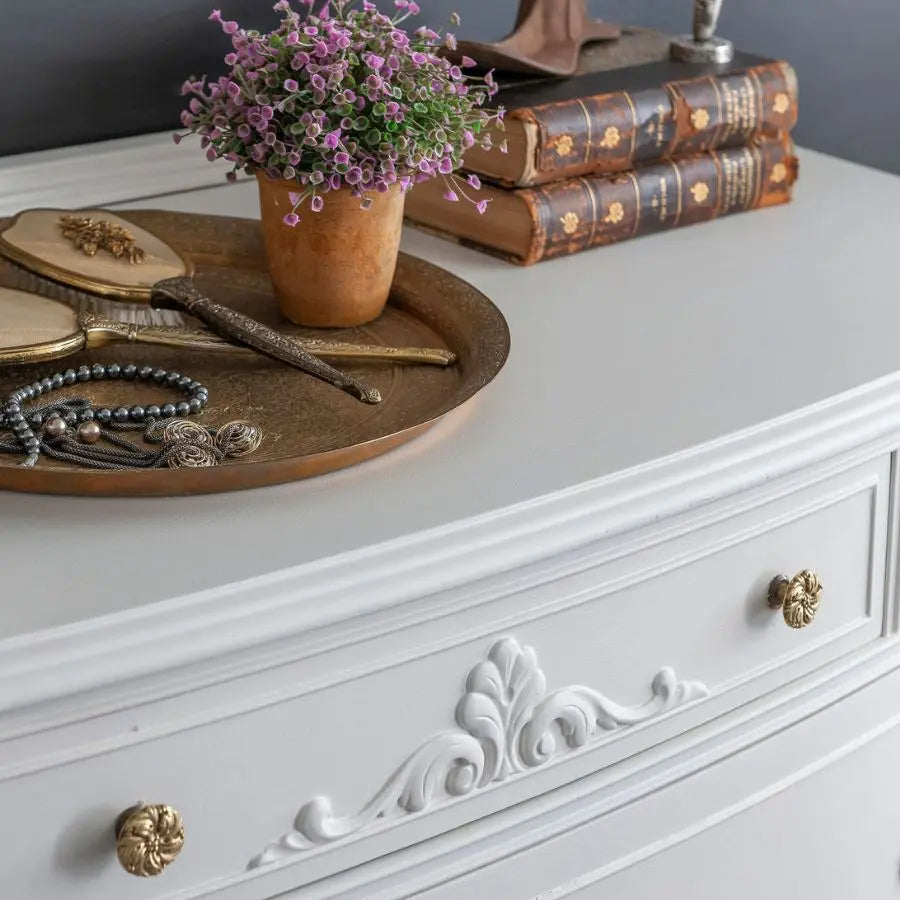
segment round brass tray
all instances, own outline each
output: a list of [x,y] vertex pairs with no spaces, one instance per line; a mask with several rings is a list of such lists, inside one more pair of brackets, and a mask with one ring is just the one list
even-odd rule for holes
[[[0,369],[0,397],[37,378],[89,362],[132,362],[177,370],[208,385],[211,400],[200,421],[216,426],[238,418],[257,423],[266,434],[261,448],[248,459],[210,468],[109,471],[78,468],[44,459],[34,468],[20,467],[21,457],[0,455],[0,488],[29,492],[110,496],[177,495],[221,492],[299,480],[363,462],[411,440],[485,387],[502,368],[509,350],[509,332],[503,315],[485,295],[448,271],[401,252],[388,306],[378,321],[359,328],[321,332],[286,326],[278,314],[266,270],[258,221],[157,211],[126,211],[122,215],[163,238],[195,264],[197,285],[209,296],[289,333],[377,344],[445,347],[457,353],[457,362],[448,368],[400,363],[339,361],[335,364],[382,392],[383,403],[371,407],[282,364],[262,358],[127,345],[80,353],[54,362]],[[80,391],[97,403],[120,405],[160,403],[172,399],[168,390],[140,382],[92,382]]]

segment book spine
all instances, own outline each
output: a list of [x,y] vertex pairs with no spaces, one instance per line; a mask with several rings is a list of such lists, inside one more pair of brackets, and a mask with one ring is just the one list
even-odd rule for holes
[[530,123],[537,136],[534,151],[516,185],[530,186],[582,175],[626,171],[644,163],[695,153],[745,144],[759,137],[791,131],[797,121],[797,80],[793,69],[787,63],[774,61],[734,73],[669,82],[657,88],[631,92],[624,91],[511,111],[510,116]]
[[533,226],[530,250],[522,262],[528,264],[643,235],[715,219],[721,216],[789,201],[798,166],[791,138],[785,134],[778,138],[764,138],[741,147],[727,148],[645,166],[621,175],[581,177],[562,183],[516,191],[531,214]]

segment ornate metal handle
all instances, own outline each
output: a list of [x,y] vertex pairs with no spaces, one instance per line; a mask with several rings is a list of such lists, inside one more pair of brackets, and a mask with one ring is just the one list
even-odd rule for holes
[[382,398],[378,390],[367,386],[329,365],[284,335],[241,313],[217,303],[202,295],[188,277],[176,277],[163,280],[154,285],[150,305],[157,309],[175,308],[192,314],[218,335],[250,347],[268,356],[285,362],[316,378],[337,388],[365,403],[372,404],[380,403]]
[[[249,354],[255,352],[252,348],[231,343],[210,331],[194,330],[170,326],[150,326],[112,320],[92,313],[80,313],[79,323],[86,335],[86,348],[92,349],[116,342],[130,342],[162,345],[190,350],[221,351],[230,353]],[[418,347],[400,347],[350,343],[341,341],[290,337],[290,340],[302,348],[319,356],[360,360],[381,360],[450,366],[456,359],[454,352],[440,348]],[[6,361],[0,350],[0,362]]]
[[817,575],[809,570],[802,570],[792,578],[782,575],[776,576],[769,585],[768,604],[771,609],[782,609],[785,622],[792,628],[802,628],[810,624],[815,617],[819,605],[822,586]]
[[116,824],[116,843],[118,860],[127,873],[140,877],[158,876],[181,853],[185,836],[182,818],[178,811],[167,805],[137,805],[124,811],[118,818]]

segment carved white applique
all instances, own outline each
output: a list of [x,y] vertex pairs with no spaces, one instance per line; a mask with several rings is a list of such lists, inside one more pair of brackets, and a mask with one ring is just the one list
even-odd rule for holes
[[[421,812],[448,797],[458,797],[546,763],[552,758],[585,746],[601,731],[604,735],[648,720],[710,694],[700,681],[679,681],[671,668],[662,668],[652,680],[650,699],[638,706],[622,706],[589,687],[573,685],[548,693],[545,673],[539,668],[534,648],[521,645],[512,637],[503,637],[492,646],[486,659],[470,670],[465,693],[456,707],[457,729],[437,733],[414,751],[358,814],[343,817],[334,815],[329,797],[315,796],[299,810],[293,829],[249,862],[251,868],[269,864],[361,831],[389,815],[400,816]],[[557,733],[563,736],[564,746],[558,746]]]

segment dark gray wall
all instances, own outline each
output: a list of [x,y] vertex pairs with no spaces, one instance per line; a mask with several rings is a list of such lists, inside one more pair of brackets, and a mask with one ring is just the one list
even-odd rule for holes
[[[181,102],[177,88],[186,75],[220,72],[228,41],[206,17],[215,2],[226,16],[260,28],[274,20],[269,0],[0,0],[0,97],[5,127],[0,128],[0,155],[131,134],[164,130],[176,124]],[[801,88],[801,116],[796,135],[799,143],[885,169],[900,172],[900,0],[726,0],[719,31],[744,49],[787,59],[797,67]],[[487,40],[501,37],[514,17],[516,0],[420,0],[429,22],[442,24],[455,8],[463,18],[462,34]],[[657,27],[667,31],[686,31],[689,27],[691,0],[590,0],[595,13],[610,20]]]

